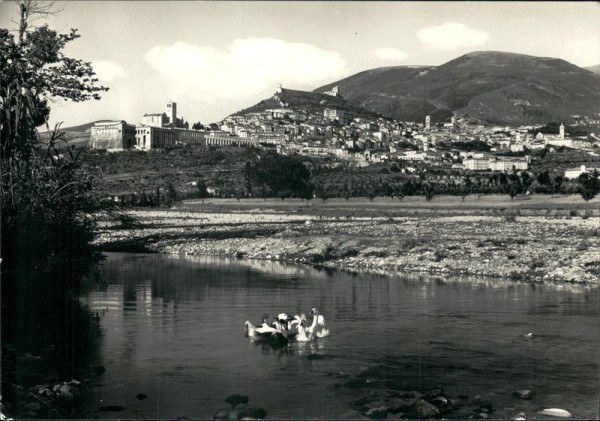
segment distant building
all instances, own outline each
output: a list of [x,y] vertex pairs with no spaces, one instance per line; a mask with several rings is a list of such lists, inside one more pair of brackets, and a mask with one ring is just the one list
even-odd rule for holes
[[339,86],[334,86],[331,91],[323,92],[324,94],[329,95],[335,97],[341,97],[340,89]]
[[152,113],[143,115],[141,124],[143,125],[155,127],[162,127],[166,125],[168,120],[165,113]]
[[166,105],[166,112],[160,113],[153,113],[145,114],[142,118],[142,124],[147,126],[158,127],[189,128],[188,124],[184,122],[183,118],[177,115],[177,104],[174,102],[168,102]]
[[559,128],[559,135],[560,139],[565,139],[565,128],[563,123],[562,122]]
[[571,179],[575,179],[579,177],[581,174],[586,173],[590,173],[594,171],[595,170],[600,171],[600,168],[586,168],[585,164],[580,166],[581,167],[572,168],[565,170],[565,178]]
[[353,116],[348,112],[344,110],[326,108],[324,111],[324,118],[331,120],[335,120],[339,121],[341,125],[347,125],[353,120]]
[[206,145],[204,133],[199,131],[193,130],[181,129],[169,127],[159,127],[144,125],[139,125],[135,127],[135,145],[136,149],[147,150],[166,147],[178,144],[187,144]]
[[463,164],[465,169],[473,171],[481,171],[488,170],[489,168],[489,159],[473,158],[463,159]]
[[136,143],[136,129],[134,125],[129,124],[124,121],[107,121],[105,122],[98,122],[91,128],[90,139],[93,149],[120,150],[128,149],[134,147]]
[[463,164],[465,169],[473,171],[483,171],[488,170],[502,172],[506,172],[516,170],[527,170],[528,166],[528,157],[504,157],[498,156],[491,158],[468,158],[463,160]]
[[425,130],[428,131],[430,130],[430,127],[431,119],[429,115],[425,116]]
[[521,157],[498,157],[495,159],[489,159],[489,169],[492,171],[508,172],[513,170],[517,171],[522,170],[527,170],[528,166],[527,158]]
[[571,148],[573,147],[573,143],[572,139],[558,138],[550,139],[552,138],[548,138],[545,140],[545,144],[548,145],[559,147],[567,147]]

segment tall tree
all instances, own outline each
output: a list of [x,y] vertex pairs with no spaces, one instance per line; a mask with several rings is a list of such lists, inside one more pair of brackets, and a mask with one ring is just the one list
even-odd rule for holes
[[[19,18],[16,38],[8,29],[0,29],[0,186],[1,253],[3,260],[2,271],[16,269],[17,261],[29,269],[61,265],[84,269],[80,264],[90,251],[89,244],[93,236],[93,213],[103,207],[90,193],[93,177],[79,166],[77,153],[70,148],[64,134],[49,128],[47,124],[50,112],[49,103],[61,100],[67,100],[76,102],[97,99],[107,88],[96,84],[97,80],[90,63],[65,56],[63,51],[66,45],[80,37],[73,28],[69,34],[60,34],[46,26],[32,26],[33,22],[57,12],[51,3],[26,0],[18,2]],[[41,137],[37,127],[46,124],[47,136]],[[75,274],[71,272],[64,280],[67,284]]]
[[198,198],[202,199],[202,203],[204,203],[204,199],[210,197],[210,193],[208,191],[208,187],[204,180],[198,180],[196,184],[197,189],[198,193]]

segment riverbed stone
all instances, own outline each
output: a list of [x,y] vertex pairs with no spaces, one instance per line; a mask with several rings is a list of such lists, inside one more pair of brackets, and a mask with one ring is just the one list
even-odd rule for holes
[[366,416],[371,419],[383,419],[387,418],[388,410],[387,406],[382,405],[369,408],[365,411],[362,413]]
[[239,409],[238,412],[238,419],[245,417],[248,417],[258,419],[263,419],[267,416],[267,411],[263,408],[259,407],[255,407],[249,406],[251,407],[244,407]]
[[35,402],[31,402],[24,405],[24,408],[29,411],[38,411],[41,409],[41,405],[39,403]]
[[557,408],[547,408],[537,412],[539,415],[550,416],[564,418],[571,418],[574,416],[568,411],[563,409]]
[[438,416],[439,412],[438,408],[434,405],[424,400],[419,400],[414,407],[414,411],[418,417],[423,418],[432,418]]
[[441,396],[437,396],[430,400],[430,402],[437,406],[439,408],[445,407],[448,403],[448,399],[443,396],[439,395]]
[[225,402],[229,404],[234,408],[239,405],[242,404],[246,404],[250,401],[249,400],[248,396],[236,394],[232,394],[225,399]]
[[104,366],[100,365],[98,365],[93,368],[94,373],[97,375],[102,375],[106,370]]
[[214,415],[212,420],[234,420],[238,419],[238,411],[234,409],[228,408],[222,408],[217,411]]
[[532,391],[527,389],[522,389],[524,390],[517,390],[512,393],[512,396],[522,399],[528,400],[532,399],[533,395],[533,393]]

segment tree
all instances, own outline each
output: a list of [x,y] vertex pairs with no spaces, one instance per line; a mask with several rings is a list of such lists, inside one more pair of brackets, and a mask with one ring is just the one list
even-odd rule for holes
[[310,176],[310,172],[298,157],[282,156],[273,151],[268,151],[255,162],[250,162],[246,164],[244,172],[247,188],[256,186],[266,195],[270,195],[278,197],[305,197],[312,194],[312,186],[309,182]]
[[596,170],[592,173],[583,173],[579,176],[577,180],[579,184],[579,188],[578,189],[582,197],[586,202],[594,198],[600,191],[600,175]]
[[552,190],[554,194],[556,194],[560,192],[562,188],[564,181],[564,177],[560,175],[557,175],[554,179],[552,183]]
[[169,181],[167,184],[166,189],[165,199],[167,206],[171,206],[171,205],[179,200],[179,193],[172,182]]
[[48,104],[58,100],[83,101],[100,98],[100,94],[109,88],[96,85],[97,80],[90,63],[68,57],[62,52],[68,44],[80,37],[75,29],[67,34],[60,34],[46,26],[34,27],[30,24],[37,19],[58,12],[51,4],[27,0],[19,2],[19,22],[17,38],[6,29],[0,29],[0,156],[1,250],[3,271],[17,270],[17,266],[42,270],[57,270],[67,265],[78,268],[78,274],[72,271],[67,277],[56,276],[57,280],[68,285],[79,273],[86,271],[84,262],[96,254],[89,245],[93,237],[94,221],[91,215],[100,210],[110,210],[115,208],[90,194],[94,177],[80,166],[78,153],[69,146],[64,134],[59,132],[59,124],[51,131],[47,124],[48,134],[42,138],[37,128],[48,121],[50,110]]
[[198,180],[196,184],[197,189],[198,193],[198,198],[202,199],[202,203],[204,204],[204,199],[210,197],[210,193],[208,192],[208,188],[204,180]]
[[192,125],[192,130],[202,130],[206,127],[200,122],[197,122]]
[[537,176],[537,180],[540,185],[544,185],[547,186],[551,185],[551,180],[548,170],[540,172]]
[[[94,174],[81,166],[80,154],[68,144],[68,140],[57,124],[52,131],[47,123],[50,113],[49,104],[63,100],[76,102],[97,99],[107,88],[97,85],[90,63],[68,57],[63,53],[66,46],[79,37],[75,29],[67,34],[59,34],[45,25],[38,27],[31,25],[36,19],[55,13],[52,4],[26,0],[19,3],[19,24],[16,36],[5,29],[0,29],[0,233],[2,320],[2,390],[8,384],[17,384],[18,379],[6,371],[5,343],[18,344],[20,350],[31,352],[40,344],[60,343],[55,360],[62,367],[73,364],[74,337],[82,350],[90,344],[85,342],[87,329],[80,328],[84,313],[75,297],[79,294],[82,277],[91,273],[103,256],[92,244],[95,237],[97,215],[121,216],[112,200],[104,200],[94,193]],[[43,137],[37,128],[45,123],[47,132]]]
[[427,183],[424,187],[424,192],[426,201],[430,201],[434,198],[435,194],[435,190],[433,186],[431,184]]

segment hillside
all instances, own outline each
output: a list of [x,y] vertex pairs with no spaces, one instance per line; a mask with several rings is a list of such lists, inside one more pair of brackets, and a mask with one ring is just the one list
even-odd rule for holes
[[598,64],[598,65],[586,67],[585,69],[597,74],[600,74],[600,64]]
[[341,98],[319,93],[287,89],[281,89],[281,91],[276,93],[270,98],[261,101],[255,105],[237,112],[233,115],[241,115],[260,112],[270,109],[287,108],[299,112],[303,112],[314,115],[317,114],[322,116],[325,108],[332,108],[344,110],[351,112],[357,117],[362,117],[371,119],[381,117],[380,113],[366,109],[359,105]]
[[520,54],[487,51],[469,53],[439,66],[402,66],[371,69],[318,88],[315,92],[329,91],[334,86],[339,86],[343,97],[352,103],[397,119],[422,121],[424,115],[431,114],[433,122],[442,121],[453,113],[487,123],[510,124],[527,124],[559,120],[568,122],[570,115],[577,114],[591,117],[600,110],[600,76],[560,59],[536,57]]

